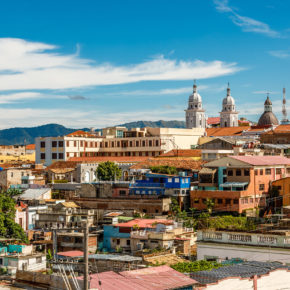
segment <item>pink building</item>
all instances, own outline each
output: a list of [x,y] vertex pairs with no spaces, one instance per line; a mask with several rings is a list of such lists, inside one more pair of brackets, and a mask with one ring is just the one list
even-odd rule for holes
[[27,229],[27,224],[26,219],[27,215],[26,210],[27,212],[27,205],[26,205],[22,202],[20,202],[19,205],[16,205],[15,222],[19,224],[25,232]]

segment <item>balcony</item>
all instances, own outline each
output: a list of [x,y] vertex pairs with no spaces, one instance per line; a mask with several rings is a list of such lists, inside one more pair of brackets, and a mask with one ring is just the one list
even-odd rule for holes
[[157,183],[141,182],[135,182],[137,183],[130,184],[130,188],[135,188],[133,187],[142,188],[163,188],[166,186],[162,183]]
[[229,244],[238,244],[256,246],[270,246],[282,248],[290,248],[290,238],[286,236],[275,234],[266,233],[268,234],[254,233],[232,232],[208,230],[202,230],[198,232],[198,242],[213,242]]
[[134,238],[137,239],[148,239],[148,232],[144,231],[133,231],[130,233],[130,237],[134,239]]

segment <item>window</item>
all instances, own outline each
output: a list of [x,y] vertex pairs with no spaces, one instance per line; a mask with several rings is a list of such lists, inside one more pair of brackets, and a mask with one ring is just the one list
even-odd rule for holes
[[177,183],[179,182],[179,178],[175,178],[174,182],[175,180],[175,183]]
[[117,239],[116,241],[117,245],[120,245],[120,239]]
[[241,171],[242,170],[238,169],[236,171],[236,176],[241,176]]
[[218,201],[218,204],[222,204],[223,202],[223,200],[221,199],[216,200]]
[[276,170],[276,174],[281,174],[282,172],[281,168],[277,168]]
[[264,173],[263,169],[260,169],[260,175],[263,175],[263,171]]
[[258,173],[258,170],[255,170],[255,174],[257,177]]
[[[64,146],[64,142],[63,141],[59,141],[58,143],[58,147],[63,147]],[[68,140],[68,142],[69,142],[69,141]],[[69,145],[68,144],[68,146],[69,146]]]
[[59,153],[58,156],[59,159],[64,159],[64,154],[63,153]]
[[239,204],[239,200],[238,199],[234,199],[233,202],[235,204]]
[[41,148],[45,148],[45,141],[41,141],[40,144],[40,146]]
[[265,185],[263,184],[259,184],[259,190],[264,190],[265,189]]
[[152,140],[149,140],[149,146],[152,147]]
[[267,168],[265,171],[266,176],[267,175],[271,175],[271,168]]
[[168,183],[172,183],[172,178],[168,178]]
[[38,263],[42,263],[42,257],[36,257],[36,261],[37,265]]
[[45,153],[41,153],[40,156],[40,158],[41,160],[45,160]]
[[52,141],[52,147],[55,147],[53,148],[57,147],[57,141]]
[[206,199],[202,199],[202,201],[205,205],[206,203]]
[[80,147],[83,147],[83,141],[80,141]]
[[120,196],[125,196],[126,195],[126,191],[124,190],[120,190],[119,193]]
[[126,245],[129,246],[130,246],[130,240],[126,240]]
[[57,159],[57,153],[52,153],[52,159]]
[[74,141],[74,147],[77,147],[77,143],[78,142]]
[[245,169],[244,172],[244,176],[250,176],[250,170],[249,169]]
[[11,172],[11,179],[13,176],[13,172]]
[[231,199],[226,199],[225,202],[226,205],[230,205],[231,203]]
[[199,203],[199,199],[195,199],[194,202],[195,203]]
[[146,142],[144,141],[142,141],[142,146],[145,147],[146,146]]
[[233,176],[233,171],[232,170],[228,170],[227,176],[228,175],[229,176]]
[[159,146],[159,140],[156,140],[155,142],[155,146]]
[[139,147],[139,141],[136,141],[136,147]]

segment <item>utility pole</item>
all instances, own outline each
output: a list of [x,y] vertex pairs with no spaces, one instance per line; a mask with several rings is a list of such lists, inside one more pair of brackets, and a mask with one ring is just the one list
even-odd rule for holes
[[88,223],[86,222],[84,230],[83,246],[84,248],[84,290],[88,290],[89,288],[89,273],[88,256]]

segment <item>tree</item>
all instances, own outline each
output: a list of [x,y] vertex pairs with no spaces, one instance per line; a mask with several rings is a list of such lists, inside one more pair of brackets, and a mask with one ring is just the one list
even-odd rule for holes
[[207,198],[205,203],[207,207],[208,213],[211,214],[212,212],[212,210],[215,204],[214,200]]
[[15,206],[16,204],[14,200],[9,193],[5,192],[1,192],[0,195],[0,236],[6,238],[14,238],[26,243],[28,242],[27,236],[26,235],[20,225],[15,222],[15,215],[16,211]]
[[168,174],[172,175],[176,175],[178,172],[176,167],[169,166],[165,165],[167,166],[159,165],[161,166],[151,166],[150,169],[153,173]]
[[97,169],[96,172],[99,180],[107,181],[111,181],[120,179],[122,175],[122,172],[120,168],[113,162],[107,161],[108,162],[103,162],[99,164]]

